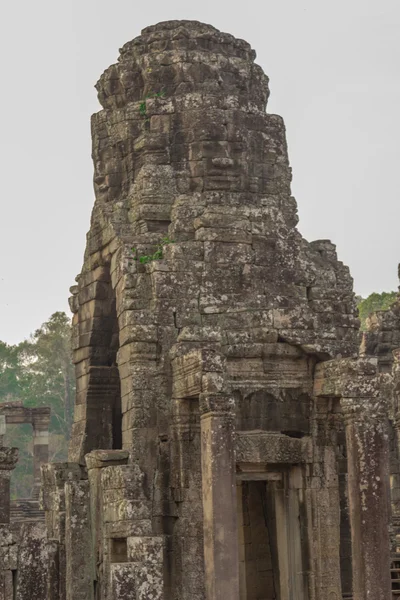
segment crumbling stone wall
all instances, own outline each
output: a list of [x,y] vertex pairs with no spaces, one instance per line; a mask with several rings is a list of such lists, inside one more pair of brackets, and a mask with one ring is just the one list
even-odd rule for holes
[[[48,540],[44,522],[44,513],[39,508],[38,499],[41,479],[40,466],[48,461],[48,429],[50,418],[50,407],[30,408],[24,407],[21,401],[0,403],[0,600],[7,600],[31,598],[50,598],[49,593],[50,578],[49,573],[56,550],[52,541]],[[31,498],[11,502],[10,493],[10,484],[12,473],[18,461],[18,448],[4,447],[4,437],[8,424],[32,423],[33,434],[34,485]]]

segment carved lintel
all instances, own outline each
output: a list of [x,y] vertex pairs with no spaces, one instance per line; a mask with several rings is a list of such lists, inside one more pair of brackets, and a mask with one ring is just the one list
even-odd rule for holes
[[219,394],[211,395],[213,394],[200,394],[200,412],[203,417],[210,414],[214,414],[225,415],[228,417],[234,417],[235,412],[235,401],[233,397],[229,395]]
[[260,431],[254,432],[245,432],[241,431],[236,433],[236,461],[238,464],[243,463],[255,463],[260,465],[273,464],[298,464],[312,462],[312,447],[310,438],[293,438],[284,434]]

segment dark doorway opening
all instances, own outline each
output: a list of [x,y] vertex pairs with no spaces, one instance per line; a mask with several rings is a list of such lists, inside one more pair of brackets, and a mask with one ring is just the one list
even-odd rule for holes
[[243,471],[237,487],[238,495],[239,572],[240,600],[308,600],[309,596],[307,531],[301,468],[296,465],[289,468],[265,472],[247,474]]
[[272,491],[265,481],[243,481],[237,486],[238,493],[239,557],[240,579],[240,600],[279,600],[279,575],[276,532],[277,530],[273,505]]

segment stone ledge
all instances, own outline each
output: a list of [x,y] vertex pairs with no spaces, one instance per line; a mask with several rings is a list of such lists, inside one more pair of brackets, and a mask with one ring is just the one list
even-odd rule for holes
[[129,456],[129,452],[125,450],[95,450],[86,455],[85,458],[86,464],[88,469],[96,468],[100,468],[119,465],[126,465],[128,461]]
[[244,463],[248,463],[264,465],[269,464],[296,464],[312,462],[312,456],[311,439],[308,437],[300,438],[293,438],[280,433],[257,431],[250,431],[248,432],[240,431],[236,433],[236,460],[237,464]]

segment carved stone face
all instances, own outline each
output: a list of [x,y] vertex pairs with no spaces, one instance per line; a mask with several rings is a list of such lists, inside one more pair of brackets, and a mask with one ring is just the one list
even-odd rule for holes
[[[304,301],[304,315],[310,310],[305,289],[315,282],[313,262],[315,253],[306,244],[307,258],[300,257],[301,237],[294,229],[297,222],[296,205],[290,191],[291,175],[287,153],[284,124],[280,117],[266,114],[265,109],[268,96],[268,79],[254,62],[254,53],[246,43],[224,35],[207,26],[198,24],[188,27],[182,26],[151,29],[122,49],[119,61],[103,74],[97,86],[104,110],[93,116],[93,156],[95,167],[94,185],[97,201],[108,204],[107,215],[134,235],[139,234],[169,232],[176,241],[194,240],[213,243],[247,244],[255,254],[256,268],[264,270],[262,276],[267,281],[271,304],[278,297],[287,304]],[[321,279],[334,289],[336,280],[334,270],[327,264]],[[298,286],[295,291],[282,293],[273,290],[274,286]],[[251,276],[245,272],[248,290],[261,274]],[[296,322],[285,319],[281,325],[295,329]],[[303,325],[308,330],[312,320],[308,315]],[[324,325],[331,327],[328,317],[323,314]],[[238,302],[238,297],[232,298],[227,304]],[[220,252],[228,248],[222,245]]]
[[121,149],[128,136],[124,130],[125,139],[121,139],[119,135],[112,135],[107,139],[100,140],[99,145],[101,149],[94,149],[93,153],[94,157],[94,187],[97,200],[106,202],[113,199],[117,199],[119,195],[122,181],[123,161],[123,151],[121,154]]
[[223,190],[235,192],[241,191],[242,186],[241,176],[243,172],[244,144],[241,142],[230,142],[225,139],[221,141],[208,141],[200,142],[199,149],[203,159],[204,169],[204,183],[205,190]]
[[[171,168],[181,173],[185,170],[192,181],[189,188],[192,192],[213,191],[242,192],[249,188],[249,165],[255,162],[248,155],[249,141],[243,137],[243,116],[247,111],[264,111],[269,93],[268,79],[259,67],[254,64],[255,53],[247,43],[229,36],[221,36],[213,27],[198,24],[196,29],[182,25],[175,30],[159,32],[147,31],[139,38],[122,47],[119,62],[105,71],[96,86],[100,101],[106,111],[94,117],[94,149],[95,175],[94,182],[97,200],[109,201],[130,188],[142,164],[170,164]],[[135,147],[137,140],[140,147],[135,149],[117,165],[109,164],[112,158],[99,149],[102,144],[112,148],[114,157],[117,144],[124,140]],[[153,98],[162,92],[167,105],[155,107],[151,115],[145,98]],[[252,185],[255,192],[259,191],[260,185]]]

